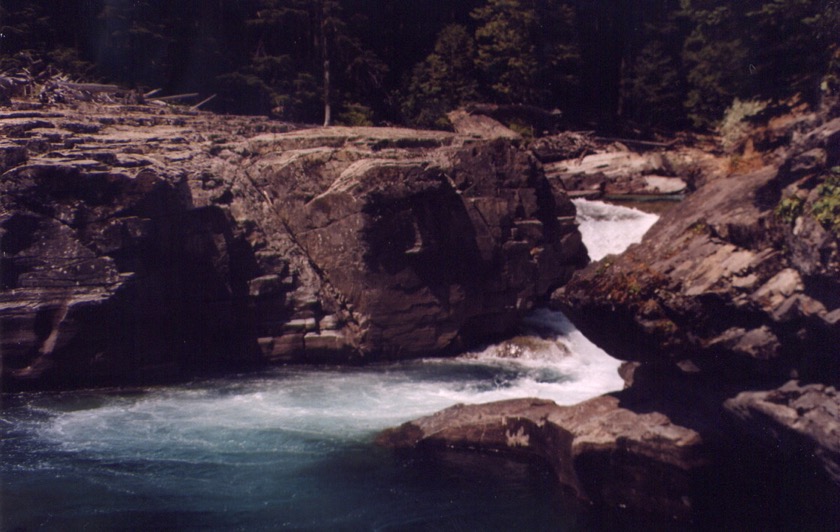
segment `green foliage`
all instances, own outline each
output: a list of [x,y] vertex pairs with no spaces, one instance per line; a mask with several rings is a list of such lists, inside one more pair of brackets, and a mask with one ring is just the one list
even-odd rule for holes
[[774,212],[777,218],[790,225],[794,223],[797,218],[803,214],[804,210],[804,200],[796,196],[792,196],[787,198],[783,198],[777,205]]
[[533,37],[537,20],[536,12],[519,0],[488,0],[487,4],[473,11],[472,16],[479,24],[475,34],[478,47],[476,63],[485,80],[489,86],[492,99],[501,103],[533,103],[537,98],[539,88],[535,86],[539,67],[535,52]]
[[274,97],[274,91],[259,76],[240,72],[235,72],[219,76],[216,81],[220,99],[224,108],[238,109],[241,113],[258,114],[264,110],[271,108]]
[[737,148],[745,139],[750,129],[749,118],[761,113],[767,106],[767,102],[755,101],[753,100],[743,101],[736,97],[733,102],[726,111],[723,118],[719,123],[718,130],[723,147],[726,152],[731,152]]
[[174,33],[168,23],[165,7],[158,3],[147,0],[137,0],[127,4],[120,0],[105,0],[99,17],[106,30],[106,45],[102,60],[107,70],[113,72],[130,85],[134,86],[142,83],[158,86],[164,83],[163,75],[170,67],[171,56],[167,54],[168,47],[174,42]]
[[347,105],[346,105],[343,112],[339,114],[337,122],[340,124],[348,126],[370,126],[374,125],[373,118],[373,112],[369,107],[356,103],[352,103]]
[[403,113],[412,124],[427,127],[446,127],[445,113],[468,102],[489,101],[500,103],[524,103],[575,110],[579,101],[581,57],[576,30],[576,11],[568,2],[561,0],[488,0],[485,4],[473,10],[470,14],[476,25],[473,37],[466,26],[458,24],[447,25],[438,35],[433,52],[414,67],[402,107]]
[[693,124],[700,128],[713,128],[725,110],[735,97],[743,94],[750,75],[749,49],[741,37],[746,27],[742,4],[723,5],[713,0],[681,0],[682,16],[688,20],[693,29],[686,39],[683,48],[682,60],[687,70],[688,93],[684,104]]
[[208,107],[230,112],[269,113],[294,121],[320,122],[328,102],[343,121],[406,121],[419,126],[446,126],[445,112],[469,102],[522,103],[559,110],[574,124],[612,126],[616,117],[648,131],[656,127],[681,127],[689,118],[696,127],[713,130],[734,99],[783,101],[800,92],[806,101],[840,94],[840,3],[836,0],[632,0],[485,0],[397,2],[390,0],[90,0],[3,0],[0,4],[0,67],[33,64],[32,58],[44,58],[75,78],[87,77],[174,92],[220,93]]
[[711,228],[706,222],[702,221],[697,221],[688,228],[688,231],[696,235],[708,234],[710,232]]
[[[340,3],[336,0],[257,0],[258,8],[246,22],[253,53],[252,58],[239,72],[246,76],[254,76],[262,80],[269,94],[272,111],[276,116],[295,121],[316,122],[328,115],[335,99],[354,101],[365,107],[368,102],[382,98],[379,93],[387,68],[372,51],[366,49],[348,26]],[[350,105],[345,112],[347,120],[363,120]]]
[[815,219],[824,227],[834,233],[835,237],[840,237],[840,167],[835,167],[831,171],[825,178],[824,182],[818,186],[816,190],[818,198],[811,207],[811,211]]
[[97,70],[96,65],[81,58],[77,50],[73,48],[62,47],[55,49],[49,53],[49,58],[52,64],[57,67],[60,71],[74,78],[85,80],[95,79]]
[[823,0],[770,0],[727,3],[716,0],[681,0],[682,8],[680,15],[691,30],[685,40],[682,57],[689,85],[685,105],[694,126],[711,129],[734,98],[784,101],[798,95],[813,103],[819,95],[820,81],[829,69],[833,50],[837,49],[838,9],[835,2]]
[[513,120],[506,125],[512,130],[517,133],[526,139],[530,139],[535,137],[535,133],[533,125],[527,123],[521,120]]
[[751,42],[750,62],[753,66],[750,79],[750,92],[758,96],[785,99],[798,92],[810,99],[815,95],[819,80],[828,62],[830,44],[837,41],[836,27],[833,35],[827,33],[832,20],[832,13],[836,14],[838,8],[823,1],[805,0],[765,0],[746,14]]
[[409,86],[406,100],[403,105],[403,112],[413,124],[423,127],[438,127],[447,125],[445,114],[455,108],[478,98],[478,83],[476,78],[475,57],[475,43],[465,27],[458,25],[451,25],[444,28],[438,36],[433,52],[422,62],[415,66]]
[[633,118],[637,122],[647,125],[654,124],[667,124],[677,122],[682,116],[682,105],[683,93],[679,90],[680,80],[679,65],[676,58],[669,54],[662,42],[655,40],[645,45],[624,79],[622,89],[625,106],[625,116]]
[[3,52],[12,51],[43,51],[54,36],[55,32],[48,13],[43,3],[33,2],[14,9],[0,6],[0,32],[3,36]]
[[580,44],[579,23],[577,11],[569,2],[562,0],[542,0],[535,3],[536,22],[535,47],[535,54],[539,67],[536,81],[538,88],[535,92],[539,99],[537,103],[547,108],[560,108],[569,116],[575,115],[579,110],[582,89],[581,74],[583,68]]

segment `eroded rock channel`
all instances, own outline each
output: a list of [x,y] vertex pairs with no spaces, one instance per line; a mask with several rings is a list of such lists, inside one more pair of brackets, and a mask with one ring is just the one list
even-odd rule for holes
[[[348,363],[452,353],[509,333],[534,305],[551,302],[568,313],[588,336],[624,361],[628,389],[565,408],[537,398],[455,407],[382,433],[379,443],[407,450],[452,448],[540,459],[580,498],[596,505],[689,520],[757,502],[745,516],[773,524],[779,514],[765,502],[784,498],[807,514],[831,518],[839,507],[840,403],[837,393],[840,301],[836,196],[840,158],[840,122],[815,115],[800,116],[779,130],[763,130],[766,155],[754,172],[717,173],[700,164],[701,177],[683,180],[675,169],[686,160],[667,152],[642,159],[620,146],[593,155],[589,139],[574,135],[528,143],[512,134],[489,140],[470,134],[382,128],[302,128],[262,119],[218,116],[163,105],[19,106],[0,115],[0,248],[2,252],[0,306],[3,391],[141,383],[275,363]],[[695,189],[679,208],[668,211],[639,246],[589,265],[569,195],[681,193]]]

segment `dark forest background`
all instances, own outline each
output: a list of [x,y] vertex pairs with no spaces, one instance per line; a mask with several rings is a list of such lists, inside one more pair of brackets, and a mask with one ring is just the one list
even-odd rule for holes
[[569,123],[603,128],[630,127],[644,129],[713,128],[734,99],[760,99],[773,102],[816,101],[824,92],[837,91],[840,74],[840,2],[831,0],[111,0],[2,0],[0,7],[0,70],[9,71],[42,59],[75,79],[116,82],[143,90],[160,89],[167,94],[194,92],[219,95],[206,106],[220,112],[269,115],[296,122],[324,122],[325,102],[329,102],[333,124],[403,124],[425,127],[446,127],[445,112],[466,103],[526,104],[561,111]]

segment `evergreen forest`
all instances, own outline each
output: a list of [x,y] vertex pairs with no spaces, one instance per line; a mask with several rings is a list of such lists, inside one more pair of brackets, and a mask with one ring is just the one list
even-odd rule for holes
[[362,125],[396,124],[446,129],[446,112],[469,103],[521,104],[560,112],[569,125],[602,129],[635,128],[641,130],[714,129],[733,100],[757,100],[771,103],[816,102],[823,94],[840,90],[840,2],[831,0],[152,0],[3,0],[0,4],[0,73],[49,64],[72,79],[122,84],[143,91],[158,89],[164,94],[217,95],[205,108],[227,113],[268,115],[293,122]]

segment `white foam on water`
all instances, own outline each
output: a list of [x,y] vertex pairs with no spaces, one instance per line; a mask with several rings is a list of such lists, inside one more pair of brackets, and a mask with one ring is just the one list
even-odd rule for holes
[[[246,452],[312,452],[311,441],[320,438],[355,438],[458,403],[476,403],[521,397],[540,397],[562,404],[572,404],[623,387],[617,371],[619,363],[586,339],[562,313],[542,309],[533,313],[524,323],[528,329],[522,336],[450,359],[432,359],[363,368],[280,368],[259,376],[229,379],[187,386],[152,389],[140,397],[112,398],[96,408],[54,413],[48,422],[39,426],[40,435],[68,450],[109,453],[119,449],[118,455],[153,454],[162,457],[183,457],[190,453]],[[584,239],[593,257],[614,252],[637,240],[658,217],[634,210],[598,202],[576,201]],[[270,438],[252,438],[254,431],[276,433]]]
[[577,217],[580,231],[592,261],[597,261],[610,254],[619,254],[632,244],[641,242],[643,236],[658,219],[657,215],[626,207],[618,206],[598,201],[575,199],[573,201],[577,209]]

